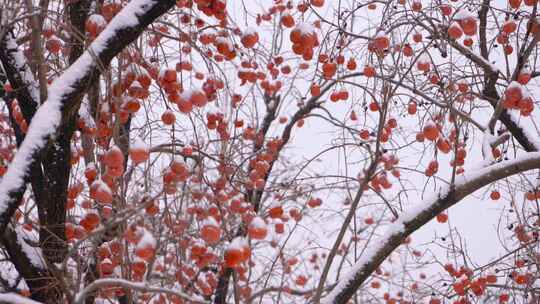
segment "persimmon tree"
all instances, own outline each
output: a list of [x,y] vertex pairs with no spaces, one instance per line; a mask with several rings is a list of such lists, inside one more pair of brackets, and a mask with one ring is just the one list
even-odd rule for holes
[[[109,0],[5,0],[0,3],[0,79],[1,85],[0,147],[0,301],[11,303],[362,303],[538,303],[539,297],[540,162],[537,93],[539,25],[536,0],[475,1],[451,0],[341,1]],[[466,209],[471,199],[502,210],[496,222],[489,223],[479,215],[478,228],[499,236],[497,257],[481,264],[462,242],[467,232],[453,222],[452,207],[457,204]],[[445,235],[426,240],[414,232],[446,226]]]

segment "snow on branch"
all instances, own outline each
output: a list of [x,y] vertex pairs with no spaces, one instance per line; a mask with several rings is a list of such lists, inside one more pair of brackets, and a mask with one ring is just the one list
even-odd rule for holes
[[[0,61],[8,79],[15,92],[17,97],[23,108],[27,106],[34,112],[40,102],[39,91],[39,85],[35,80],[30,68],[27,64],[24,56],[22,52],[19,48],[11,31],[7,31],[0,39]],[[24,117],[28,119],[32,117]]]
[[403,241],[407,237],[432,219],[441,212],[455,204],[468,195],[481,188],[497,180],[533,169],[540,169],[540,152],[531,152],[515,159],[501,162],[476,170],[472,169],[467,173],[456,178],[455,184],[442,187],[439,191],[416,206],[401,214],[397,220],[388,227],[386,232],[377,240],[370,244],[370,246],[354,265],[348,274],[338,281],[336,286],[320,303],[329,304],[346,303],[371,274]]
[[539,136],[534,134],[536,131],[522,123],[518,114],[510,111],[508,111],[508,116],[511,122],[513,122],[517,128],[519,128],[527,139],[530,144],[538,151],[540,151],[540,140]]
[[[486,73],[491,79],[486,85],[483,90],[483,98],[487,98],[495,109],[496,111],[494,114],[493,118],[498,118],[507,128],[510,132],[523,147],[527,151],[531,152],[539,150],[540,144],[534,138],[527,129],[520,126],[513,117],[512,113],[502,108],[498,110],[503,104],[499,105],[499,97],[495,85],[501,73],[495,64],[491,63],[486,59],[480,55],[475,53],[470,49],[450,38],[446,35],[441,36],[455,49],[467,58],[479,66],[483,68]],[[493,119],[489,124],[494,126],[495,121],[497,120]],[[535,44],[531,43],[530,45],[531,49]]]
[[446,37],[446,41],[448,41],[450,45],[460,52],[464,56],[475,63],[479,66],[483,68],[487,73],[491,74],[496,73],[496,74],[500,73],[500,72],[496,65],[491,63],[478,54],[475,53],[466,47],[452,39]]
[[[43,257],[42,251],[40,247],[33,247],[28,244],[24,238],[24,236],[28,236],[21,227],[18,227],[14,230],[17,237],[17,242],[20,247],[22,251],[26,256],[32,265],[38,269],[46,269],[45,261]],[[37,238],[35,241],[38,242]]]
[[95,79],[99,75],[98,62],[105,66],[121,51],[130,43],[139,36],[146,26],[165,13],[177,2],[173,0],[133,0],[122,9],[113,19],[105,29],[79,58],[55,80],[49,88],[49,97],[38,110],[31,122],[26,136],[2,180],[0,184],[0,231],[2,231],[16,209],[18,201],[22,198],[23,186],[28,179],[30,166],[35,162],[35,155],[44,148],[47,142],[56,132],[61,122],[71,111],[79,106],[81,96],[90,80]]
[[14,293],[1,293],[0,296],[0,301],[1,303],[22,304],[43,304],[40,302],[38,302],[22,296]]
[[142,282],[132,282],[127,280],[114,278],[105,278],[96,280],[87,286],[80,292],[75,296],[74,304],[83,304],[87,296],[91,293],[105,287],[110,286],[117,286],[131,289],[140,291],[147,292],[163,293],[173,295],[185,300],[189,301],[189,303],[200,304],[205,304],[210,302],[199,299],[193,297],[187,294],[174,290],[155,286],[151,286],[146,283]]
[[15,229],[9,224],[0,236],[0,242],[11,263],[12,263],[19,275],[23,278],[30,289],[42,287],[44,282],[45,284],[52,283],[50,279],[54,280],[46,270],[44,260],[40,249],[32,246],[27,242],[25,238],[28,238],[32,240],[32,235],[22,232],[21,229]]

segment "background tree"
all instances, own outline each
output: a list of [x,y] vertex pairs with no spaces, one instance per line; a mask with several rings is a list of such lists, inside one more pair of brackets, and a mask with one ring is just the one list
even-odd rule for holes
[[[0,126],[0,187],[1,301],[36,303],[132,303],[449,303],[536,302],[540,299],[538,285],[540,206],[537,176],[540,168],[536,70],[538,34],[537,0],[511,1],[307,1],[141,0],[4,1],[0,5],[0,72],[2,107]],[[483,212],[478,217],[478,228],[498,235],[497,256],[485,263],[466,248],[466,234],[447,209],[461,202],[466,213],[479,208],[468,204],[477,198],[501,210],[493,224]],[[422,228],[445,233],[428,238],[416,232]]]

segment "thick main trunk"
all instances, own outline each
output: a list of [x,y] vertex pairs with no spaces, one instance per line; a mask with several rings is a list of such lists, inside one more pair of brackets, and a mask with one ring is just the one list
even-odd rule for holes
[[[42,155],[42,167],[44,170],[44,181],[40,186],[44,187],[42,191],[41,199],[37,201],[40,219],[40,241],[45,259],[50,263],[60,263],[64,260],[67,250],[67,246],[65,234],[65,230],[67,191],[69,183],[71,165],[70,164],[71,152],[70,141],[75,128],[75,122],[73,118],[63,127],[54,141],[50,143]],[[36,189],[38,185],[32,184],[33,189]]]

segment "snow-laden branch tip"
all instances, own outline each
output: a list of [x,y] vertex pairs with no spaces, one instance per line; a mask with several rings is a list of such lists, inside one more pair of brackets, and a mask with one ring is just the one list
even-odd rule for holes
[[22,296],[14,293],[0,293],[0,303],[19,304],[42,304],[42,303]]
[[531,152],[512,160],[505,161],[483,168],[466,170],[466,173],[457,177],[454,185],[446,185],[419,204],[407,211],[402,213],[397,220],[388,226],[386,232],[377,240],[370,244],[364,253],[352,267],[348,274],[344,276],[338,281],[336,287],[320,302],[325,304],[346,303],[369,276],[402,242],[408,236],[431,220],[439,213],[455,204],[468,195],[496,180],[533,169],[540,169],[540,152]]
[[[61,75],[50,85],[48,98],[38,110],[31,122],[26,136],[2,180],[0,184],[0,228],[7,224],[8,218],[14,210],[13,206],[16,202],[16,195],[22,196],[18,191],[24,184],[30,167],[34,161],[32,156],[45,146],[49,138],[54,135],[61,121],[63,108],[77,92],[83,88],[83,80],[88,79],[97,69],[97,57],[103,55],[107,58],[116,55],[121,49],[123,45],[119,45],[115,39],[120,39],[127,44],[132,40],[120,36],[121,31],[147,24],[174,5],[175,1],[133,0],[124,7],[111,21],[103,31],[80,57]],[[140,20],[147,13],[153,13],[148,17],[152,20]]]
[[134,282],[122,279],[116,278],[105,278],[96,280],[87,286],[80,292],[75,296],[74,304],[83,304],[87,296],[91,293],[105,287],[116,286],[122,287],[145,292],[163,293],[176,296],[180,298],[188,301],[195,304],[209,304],[209,302],[172,289],[149,285],[143,282]]

